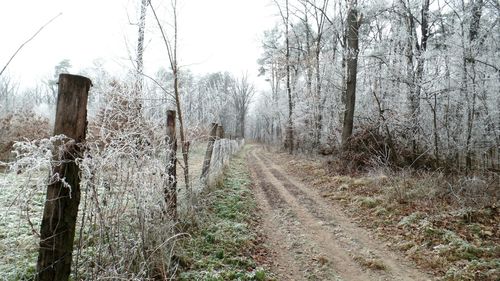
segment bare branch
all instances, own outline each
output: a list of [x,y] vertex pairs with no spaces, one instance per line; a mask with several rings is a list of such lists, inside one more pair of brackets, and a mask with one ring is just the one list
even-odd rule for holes
[[175,52],[173,55],[172,50],[172,48],[167,38],[162,25],[157,15],[156,11],[151,2],[151,0],[148,0],[149,4],[150,7],[152,11],[158,26],[162,35],[163,40],[165,45],[167,49],[167,52],[169,59],[170,64],[172,69],[174,69],[175,64],[176,66],[175,57]]
[[45,27],[51,23],[57,18],[63,14],[61,13],[60,13],[51,19],[37,30],[31,37],[19,46],[19,47],[10,58],[0,72],[0,76],[2,75],[7,67],[14,58],[24,46],[35,38]]

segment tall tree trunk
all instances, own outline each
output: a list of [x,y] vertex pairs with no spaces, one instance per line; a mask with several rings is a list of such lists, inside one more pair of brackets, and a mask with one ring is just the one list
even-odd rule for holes
[[280,84],[279,71],[276,66],[273,65],[272,73],[273,73],[272,77],[273,87],[273,97],[272,95],[273,103],[273,114],[272,125],[274,128],[275,135],[274,133],[272,137],[273,141],[274,145],[275,144],[281,143],[283,139],[282,134],[281,120],[281,116],[277,109],[278,109],[279,99]]
[[[467,120],[466,153],[466,170],[472,170],[472,148],[474,123],[476,114],[476,107],[477,93],[475,77],[476,75],[474,52],[475,45],[479,32],[481,15],[482,15],[483,0],[476,0],[473,4],[471,12],[472,14],[469,30],[468,44],[464,48],[463,69],[464,67],[463,76],[463,89],[465,92],[467,104]],[[472,78],[469,88],[469,77],[473,77]],[[472,92],[472,98],[470,95]]]
[[244,113],[242,112],[239,119],[240,119],[239,122],[240,124],[239,125],[241,133],[241,135],[240,133],[241,138],[245,138],[245,120],[246,112]]
[[[319,109],[320,98],[315,88],[313,92],[313,75],[315,78],[316,63],[315,59],[317,58],[316,54],[316,50],[313,51],[312,41],[314,40],[312,36],[310,27],[309,18],[309,9],[308,4],[309,4],[306,0],[303,4],[304,8],[304,17],[305,18],[301,19],[305,27],[305,36],[306,34],[305,43],[305,51],[304,58],[306,77],[306,102],[308,103],[307,108],[311,111],[308,115],[308,120],[310,120],[312,125],[312,131],[310,131],[312,138],[312,144],[313,148],[317,148],[319,144],[320,133],[318,129]],[[313,103],[309,104],[309,99],[311,99]],[[318,45],[314,44],[314,49]],[[297,42],[301,39],[297,38]],[[317,34],[319,39],[320,34]]]
[[349,138],[352,135],[355,105],[356,92],[357,60],[359,51],[358,32],[361,22],[357,9],[357,0],[351,0],[348,9],[345,33],[345,49],[346,61],[344,94],[345,100],[345,107],[342,132],[342,146],[345,147]]
[[142,107],[141,100],[143,88],[143,72],[144,64],[143,60],[144,52],[144,48],[146,16],[147,4],[148,6],[148,0],[141,0],[140,19],[139,17],[138,30],[137,52],[136,63],[136,73],[135,90],[133,100],[133,110],[134,108],[133,118],[139,118],[141,115]]
[[407,121],[410,132],[406,134],[406,139],[411,145],[412,150],[416,155],[417,147],[419,112],[420,94],[417,87],[418,82],[416,76],[416,72],[414,68],[415,56],[414,52],[416,43],[415,42],[416,36],[415,23],[415,19],[412,13],[408,0],[400,0],[405,10],[406,40],[405,52],[406,62],[406,77],[409,91],[407,96],[408,104],[408,113]]
[[140,16],[138,26],[138,32],[137,53],[136,64],[137,78],[136,85],[137,89],[142,90],[142,77],[144,62],[143,64],[144,46],[145,33],[146,15],[146,11],[148,3],[148,0],[141,0],[141,5]]
[[293,121],[293,104],[291,84],[291,76],[290,53],[289,26],[289,5],[288,0],[286,0],[286,4],[285,10],[286,16],[284,17],[285,31],[285,36],[286,52],[285,56],[286,64],[286,86],[288,101],[288,118],[287,123],[285,144],[285,148],[287,148],[289,153],[292,154],[294,150],[294,144]]
[[[413,80],[413,84],[410,86],[413,87],[410,105],[411,111],[410,113],[412,118],[411,131],[412,137],[413,135],[412,144],[413,153],[418,154],[418,141],[420,134],[420,102],[422,91],[422,87],[425,62],[424,54],[426,53],[427,43],[429,36],[429,0],[423,0],[421,12],[421,36],[420,43],[416,43],[417,53],[417,59],[416,57],[417,64],[415,76]],[[413,30],[410,31],[412,32],[409,36],[413,37]],[[410,26],[414,25],[412,17],[412,23]]]
[[407,0],[399,0],[405,11],[405,23],[407,35],[405,50],[405,54],[407,62],[407,81],[409,90],[408,97],[408,127],[410,131],[407,135],[407,139],[411,144],[412,150],[414,154],[418,154],[418,146],[420,134],[420,102],[422,87],[422,81],[425,63],[424,54],[426,50],[429,36],[429,0],[423,0],[421,8],[420,29],[421,32],[420,41],[418,41],[415,22],[416,17],[412,14],[411,7],[411,3]]
[[314,53],[314,58],[315,80],[316,85],[315,92],[317,98],[316,117],[315,115],[314,125],[316,133],[314,142],[316,146],[319,146],[321,141],[322,136],[323,124],[323,113],[326,100],[326,96],[322,96],[322,86],[321,67],[321,63],[320,59],[321,55],[321,47],[323,35],[325,21],[326,17],[323,11],[327,9],[328,4],[328,0],[323,0],[322,4],[320,9],[315,8],[314,12],[316,24],[316,35]]
[[324,104],[325,100],[321,98],[321,94],[322,88],[321,89],[320,54],[321,53],[320,46],[320,42],[321,38],[319,34],[315,52],[315,77],[316,83],[315,96],[317,97],[316,112],[314,123],[316,133],[315,136],[315,145],[319,145],[321,140],[322,134],[322,126],[323,112]]

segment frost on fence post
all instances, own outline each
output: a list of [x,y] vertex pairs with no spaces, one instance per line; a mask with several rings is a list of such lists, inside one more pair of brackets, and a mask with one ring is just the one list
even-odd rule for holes
[[223,126],[218,126],[216,130],[216,135],[217,139],[223,139],[224,137],[224,130]]
[[214,148],[215,154],[214,152],[215,158],[212,162],[212,166],[214,167],[213,172],[214,170],[213,177],[214,179],[217,178],[222,171],[222,166],[224,161],[223,146],[224,130],[223,126],[218,126],[216,132],[216,140]]
[[216,139],[216,134],[218,127],[217,123],[211,123],[209,139],[208,140],[207,149],[206,151],[202,169],[201,179],[205,181],[207,179],[212,157],[215,139]]
[[176,111],[168,110],[167,113],[167,130],[166,134],[167,152],[167,168],[166,166],[167,176],[165,190],[164,190],[167,209],[167,213],[171,218],[176,219],[177,217],[177,196],[176,159],[177,142],[176,135]]
[[72,258],[72,252],[78,208],[80,197],[80,171],[74,159],[81,157],[82,148],[81,143],[85,142],[87,122],[87,108],[88,92],[92,84],[90,79],[85,77],[67,74],[60,74],[59,83],[54,135],[65,135],[72,140],[59,145],[59,153],[55,155],[52,171],[53,176],[49,182],[41,225],[40,238],[40,246],[37,264],[37,281],[50,281],[68,280],[70,273]]
[[224,139],[224,127],[212,122],[211,127],[210,136],[208,144],[201,176],[200,179],[205,186],[209,186],[215,183],[221,176],[225,167],[228,163],[232,155],[239,151],[241,144],[239,140]]

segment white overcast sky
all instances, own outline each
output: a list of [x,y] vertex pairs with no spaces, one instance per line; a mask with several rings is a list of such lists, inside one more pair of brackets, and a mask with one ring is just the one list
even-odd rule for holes
[[[48,20],[62,12],[62,15],[44,29],[34,40],[27,44],[13,60],[7,70],[10,76],[22,83],[21,87],[30,87],[52,74],[54,66],[63,59],[69,59],[73,66],[72,73],[93,65],[94,59],[104,59],[106,68],[115,75],[119,76],[132,66],[129,60],[129,51],[134,52],[137,38],[137,27],[128,23],[137,19],[140,0],[0,0],[0,68],[4,65],[15,50]],[[272,28],[277,21],[276,10],[270,0],[178,0],[179,10],[179,63],[197,74],[219,71],[228,71],[239,74],[247,71],[254,79],[257,72],[257,61],[261,52],[260,39],[264,30]],[[145,65],[147,71],[152,74],[162,65],[168,67],[165,49],[160,40],[153,17],[149,16],[147,23]],[[152,0],[153,4],[162,2],[163,8],[167,7],[168,0]],[[170,18],[164,17],[165,22],[171,22]]]

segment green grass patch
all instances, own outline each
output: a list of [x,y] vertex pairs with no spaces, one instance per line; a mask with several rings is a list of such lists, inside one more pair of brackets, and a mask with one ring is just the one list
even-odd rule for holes
[[251,225],[256,211],[256,203],[250,189],[251,180],[243,153],[243,151],[231,160],[230,164],[226,171],[223,182],[218,186],[210,189],[203,195],[207,202],[198,218],[198,225],[190,230],[191,237],[182,242],[177,253],[180,261],[178,280],[270,280],[270,274],[258,266],[251,256],[252,251],[256,237]]

